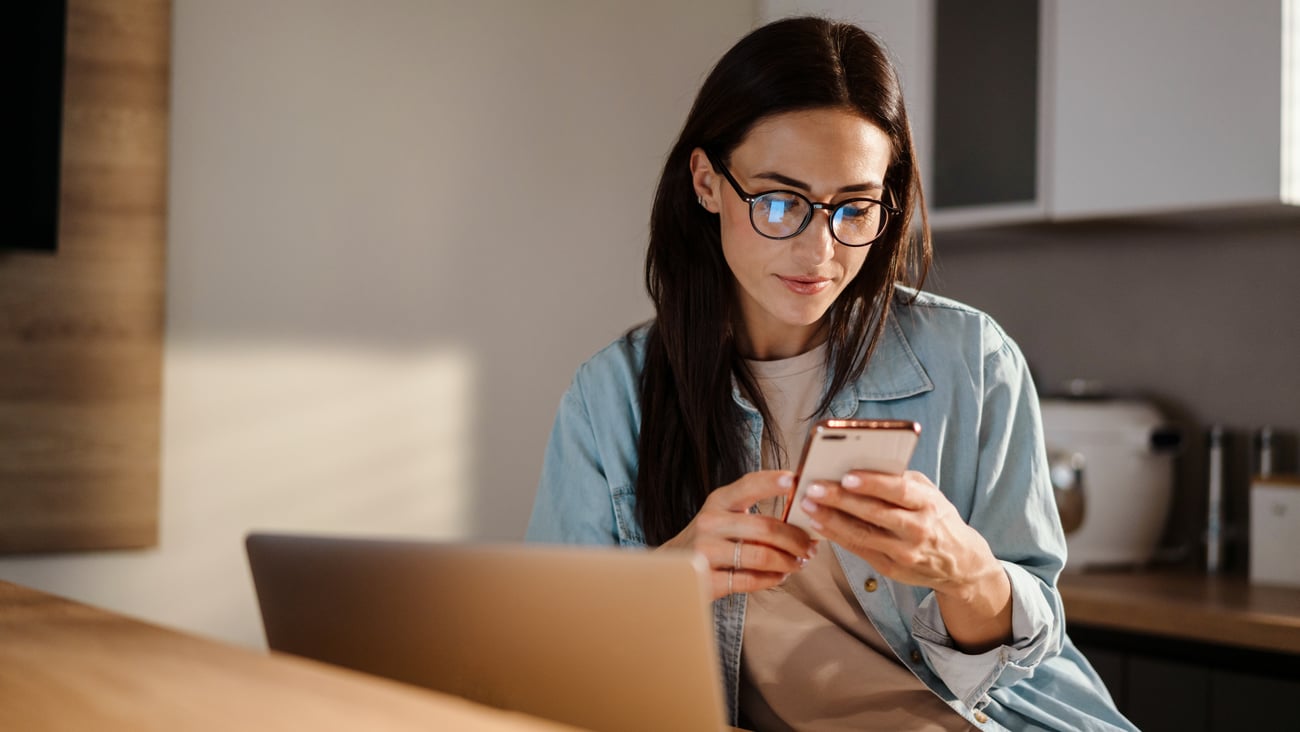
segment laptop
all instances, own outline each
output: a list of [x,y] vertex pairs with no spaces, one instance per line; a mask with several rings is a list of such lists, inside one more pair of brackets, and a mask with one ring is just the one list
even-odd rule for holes
[[254,533],[245,542],[269,648],[282,651],[597,731],[726,731],[725,710],[719,674],[705,561],[688,552],[659,552],[521,544],[486,544]]

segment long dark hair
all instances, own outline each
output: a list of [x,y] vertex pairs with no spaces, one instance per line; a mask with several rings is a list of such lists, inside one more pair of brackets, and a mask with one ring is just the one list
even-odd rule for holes
[[[817,412],[825,410],[834,394],[861,375],[881,333],[897,281],[920,286],[932,260],[928,230],[912,140],[898,79],[882,45],[857,26],[811,17],[785,19],[760,27],[743,38],[720,59],[700,89],[678,140],[666,160],[653,205],[645,282],[658,314],[649,331],[640,386],[641,422],[636,492],[639,518],[648,543],[656,546],[672,538],[690,522],[712,490],[757,467],[746,464],[742,412],[733,397],[733,380],[771,425],[770,414],[735,342],[739,323],[736,284],[722,253],[719,220],[696,202],[688,160],[696,147],[725,160],[758,121],[782,112],[823,108],[845,109],[862,116],[888,134],[893,152],[884,182],[887,194],[902,212],[871,247],[862,268],[827,313],[829,389]],[[913,209],[920,212],[920,234],[911,231]],[[773,442],[772,432],[765,426],[764,439]]]

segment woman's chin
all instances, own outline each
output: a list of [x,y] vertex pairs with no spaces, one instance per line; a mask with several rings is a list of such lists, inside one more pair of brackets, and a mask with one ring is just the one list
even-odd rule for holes
[[792,330],[799,330],[813,328],[819,325],[823,320],[828,308],[820,308],[784,313],[778,320],[782,326]]
[[827,299],[825,303],[807,303],[800,307],[792,308],[786,311],[782,320],[791,327],[808,327],[817,325],[822,321],[829,310],[833,300]]

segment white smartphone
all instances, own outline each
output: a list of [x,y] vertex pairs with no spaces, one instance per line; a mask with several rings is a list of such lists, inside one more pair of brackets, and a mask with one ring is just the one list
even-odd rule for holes
[[816,481],[838,482],[846,473],[855,470],[871,471],[899,475],[906,471],[922,429],[917,422],[901,420],[832,420],[821,420],[810,429],[797,470],[793,496],[786,504],[783,520],[792,525],[803,528],[816,538],[821,536],[808,524],[809,518],[800,506],[809,485]]

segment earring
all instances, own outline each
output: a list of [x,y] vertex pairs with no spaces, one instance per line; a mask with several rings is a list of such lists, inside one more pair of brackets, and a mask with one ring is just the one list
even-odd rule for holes
[[703,207],[705,205],[702,196],[697,196],[697,200],[699,204]]

